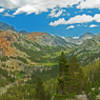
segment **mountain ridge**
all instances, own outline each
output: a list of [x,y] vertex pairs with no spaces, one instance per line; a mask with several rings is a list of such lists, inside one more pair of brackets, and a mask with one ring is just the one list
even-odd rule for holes
[[[99,34],[95,35],[92,33],[86,33],[83,35],[77,38],[70,37],[66,38],[62,38],[61,36],[58,36],[43,32],[34,32],[24,33],[26,34],[22,33],[27,31],[21,31],[23,32],[19,34],[19,32],[12,30],[7,30],[9,29],[0,31],[0,54],[6,56],[13,56],[15,57],[20,56],[26,59],[26,57],[29,62],[37,63],[45,63],[44,61],[48,62],[46,58],[47,55],[47,57],[52,55],[56,57],[52,57],[51,61],[53,61],[58,55],[61,51],[67,51],[68,49],[68,52],[72,51],[72,54],[76,54],[79,55],[82,53],[83,54],[87,52],[85,49],[89,50],[94,54],[96,54],[96,50],[94,53],[93,51],[95,46],[95,50],[97,48],[99,48],[100,42],[100,36]],[[100,49],[97,49],[97,53],[98,51]],[[37,56],[36,58],[36,54],[38,54]],[[77,51],[81,51],[82,52],[79,52]],[[78,57],[80,58],[82,56]],[[56,53],[58,54],[55,54]],[[42,61],[43,59],[43,62]]]

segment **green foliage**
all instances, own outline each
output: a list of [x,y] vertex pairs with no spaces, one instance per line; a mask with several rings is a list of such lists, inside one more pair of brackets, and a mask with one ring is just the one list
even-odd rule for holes
[[[27,58],[31,60],[32,61],[40,63],[52,63],[53,61],[53,63],[56,62],[57,62],[57,56],[55,56],[55,52],[59,52],[58,51],[60,52],[62,48],[60,47],[56,47],[50,46],[52,47],[48,46],[41,46],[37,43],[35,43],[37,42],[33,43],[30,41],[28,42],[31,42],[32,46],[31,48],[27,48],[24,46],[22,45],[24,44],[19,43],[15,43],[17,42],[13,43],[16,48],[23,52],[27,54],[29,56]],[[47,55],[50,55],[50,57],[46,58]],[[40,51],[35,49],[38,48],[40,49]]]
[[46,93],[44,89],[45,89],[42,81],[40,78],[37,78],[37,82],[35,88],[35,94],[36,100],[48,100],[46,99],[51,100],[50,98],[51,98],[49,94]]
[[[28,72],[32,75],[31,80],[27,81],[28,82],[23,82],[17,86],[16,85],[13,87],[9,88],[7,92],[1,96],[0,95],[0,100],[51,100],[52,97],[53,99],[54,100],[65,100],[68,98],[75,98],[75,96],[83,93],[84,92],[90,100],[96,100],[96,94],[97,96],[100,92],[98,89],[100,85],[100,77],[99,79],[100,73],[100,66],[95,64],[93,67],[96,67],[95,70],[94,70],[87,66],[83,68],[81,68],[79,62],[76,57],[76,56],[69,57],[69,59],[65,56],[64,52],[62,52],[59,61],[59,68],[56,63],[54,66],[51,64],[52,67],[51,68],[47,66],[44,67],[42,66],[33,67],[33,65],[30,65],[30,69],[27,68],[25,72],[23,71],[15,71],[14,74],[15,75],[17,80],[20,80],[20,78],[23,78],[23,80],[28,73],[29,76]],[[1,87],[6,85],[15,81],[14,79],[9,76],[8,77],[8,73],[6,70],[0,69],[0,74],[1,78],[0,81],[0,85]],[[35,51],[31,49],[32,50],[31,52],[28,47],[26,51],[23,46],[22,48],[19,48],[29,55],[29,57],[32,57],[31,61],[32,60],[36,59],[35,60],[39,61],[39,59],[41,59],[44,54],[44,51],[41,55],[40,51],[38,57],[37,55],[33,53],[37,53],[38,51]],[[25,58],[17,56],[18,57],[9,57],[10,60],[11,59],[17,59],[26,64],[28,64],[27,60]],[[8,58],[4,57],[2,61],[6,61]],[[94,86],[95,87],[95,91],[91,90]],[[29,70],[33,70],[33,72],[31,74]],[[1,64],[4,66],[6,65]],[[36,58],[33,57],[37,56],[36,57]],[[47,58],[42,59],[43,60]],[[48,63],[53,63],[51,62],[50,62]],[[4,78],[5,76],[6,80]],[[50,47],[49,49],[51,49]],[[27,51],[28,49],[29,51]],[[52,61],[51,59],[50,61]],[[39,77],[41,78],[38,78]]]
[[66,100],[67,97],[65,96],[60,95],[56,95],[52,98],[55,98],[52,100]]
[[24,63],[24,64],[28,64],[28,61],[24,58],[20,56],[15,57],[11,56],[9,58],[18,60]]
[[84,74],[78,63],[78,61],[76,57],[74,56],[72,56],[70,60],[69,65],[69,67],[70,65],[69,70],[70,75],[69,86],[68,86],[70,94],[71,92],[74,93],[78,94],[82,93],[83,89],[84,89],[85,79]]
[[97,86],[98,88],[100,85],[100,64],[97,66],[99,66],[95,72],[93,74],[93,80],[92,81],[93,85]]
[[10,83],[14,82],[15,80],[15,79],[9,76],[8,77],[8,72],[7,71],[0,68],[0,87],[4,87],[4,86],[9,84]]
[[65,95],[66,93],[66,87],[65,89],[66,85],[65,87],[66,83],[66,76],[68,75],[66,75],[68,71],[68,67],[69,67],[67,64],[66,56],[64,55],[64,51],[63,53],[62,51],[61,56],[59,60],[59,72],[58,83],[58,87],[57,85],[58,89],[58,93],[62,93],[60,94]]
[[71,57],[69,61],[67,60],[65,59],[67,59],[63,52],[62,52],[59,63],[59,68],[60,66],[59,73],[58,82],[58,86],[57,86],[59,91],[58,93],[62,94],[60,95],[65,95],[70,98],[71,97],[73,97],[77,94],[81,94],[84,89],[85,84],[85,80],[84,73],[83,74],[82,70],[79,65],[76,57],[74,56]]
[[5,62],[10,58],[7,56],[0,56],[0,60],[1,62]]

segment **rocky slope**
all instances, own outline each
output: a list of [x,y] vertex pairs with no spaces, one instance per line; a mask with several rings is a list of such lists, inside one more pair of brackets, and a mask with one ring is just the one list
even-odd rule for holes
[[[53,64],[56,64],[57,60],[54,59],[56,59],[58,55],[61,50],[65,50],[74,46],[75,45],[71,43],[67,43],[66,40],[62,39],[62,38],[57,36],[53,36],[47,33],[34,32],[27,34],[21,33],[19,34],[18,32],[11,30],[3,30],[3,28],[0,32],[0,66],[1,70],[4,70],[1,72],[7,73],[11,79],[13,78],[17,80],[18,79],[24,77],[26,74],[32,72],[30,71],[34,69],[34,66],[49,66]],[[4,79],[8,78],[2,73],[1,75],[3,79],[6,78]],[[7,82],[9,81],[7,80],[6,80]],[[6,81],[5,84],[7,84]]]

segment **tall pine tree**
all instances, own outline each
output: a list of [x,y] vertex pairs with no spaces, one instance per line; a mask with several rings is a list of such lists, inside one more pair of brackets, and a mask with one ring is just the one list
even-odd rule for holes
[[68,65],[65,54],[63,53],[65,52],[62,52],[59,60],[59,72],[58,85],[58,90],[61,95],[65,95],[66,93],[66,74],[68,71],[69,66]]
[[78,63],[78,61],[76,57],[74,56],[73,55],[69,61],[67,61],[66,55],[65,57],[64,52],[62,52],[61,55],[59,62],[59,75],[58,82],[59,92],[61,95],[65,95],[69,96],[71,94],[79,94],[83,91],[84,87],[84,75]]
[[[72,56],[69,62],[69,67],[70,65],[69,69],[70,77],[69,82],[68,86],[69,84],[68,89],[70,93],[73,93],[79,94],[83,91],[84,87],[84,75],[81,68],[80,67],[78,63],[78,61],[76,57],[77,56]],[[66,84],[67,86],[68,81]]]

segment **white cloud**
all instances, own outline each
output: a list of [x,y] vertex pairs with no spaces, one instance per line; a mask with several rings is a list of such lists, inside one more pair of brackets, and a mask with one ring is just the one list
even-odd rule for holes
[[90,28],[97,27],[97,25],[93,24],[89,26]]
[[94,19],[96,22],[100,22],[100,14],[96,14],[94,17]]
[[93,18],[89,15],[84,15],[86,14],[82,15],[78,15],[69,19],[67,22],[67,24],[71,24],[80,23],[85,23],[93,21]]
[[2,8],[0,9],[0,13],[4,12],[5,10],[6,9]]
[[[78,4],[77,8],[83,9],[86,8],[100,8],[100,0],[54,0],[56,1],[52,0],[47,0],[49,1],[45,0],[23,0],[25,1],[19,0],[6,0],[8,1],[4,0],[1,0],[0,2],[0,6],[5,7],[3,8],[14,9],[16,8],[18,11],[17,12],[20,10],[18,9],[27,8],[27,5],[34,9],[35,9],[35,11],[33,10],[30,12],[37,13],[47,11],[49,10],[47,9],[52,9],[56,7],[60,7],[61,8],[65,7],[65,8],[69,6],[71,6],[75,4]],[[77,3],[81,2],[80,3],[80,4]],[[26,10],[25,11],[26,13]]]
[[60,18],[59,20],[52,22],[51,21],[49,25],[53,26],[57,26],[61,24],[66,24],[66,20],[64,18]]
[[64,11],[65,13],[65,10],[63,9],[59,10],[58,12],[57,9],[53,9],[50,13],[49,16],[53,18],[53,17],[57,17],[61,16]]
[[72,29],[76,27],[73,25],[70,26],[69,26],[65,29],[69,30],[67,29]]
[[81,0],[0,0],[0,6],[5,8],[8,9],[16,9],[15,13],[13,14],[16,15],[20,13],[23,13],[24,12],[29,14],[32,13],[38,14],[42,12],[48,11],[48,9],[54,9],[55,7],[64,8],[71,6],[72,6],[79,3]]
[[83,9],[88,8],[100,8],[100,0],[82,0],[80,4],[79,4],[77,8]]
[[28,5],[24,6],[20,8],[14,13],[12,14],[14,15],[21,14],[19,13],[24,13],[24,12],[28,14],[30,14],[34,12],[37,14],[40,13],[36,10],[38,9],[36,9],[32,6],[31,5]]
[[56,26],[60,24],[70,24],[83,23],[92,22],[93,21],[93,17],[89,15],[79,15],[75,16],[69,19],[70,20],[65,20],[64,18],[60,18],[59,20],[52,22],[50,22],[51,27],[52,26]]
[[53,22],[49,22],[51,23],[49,25],[53,26],[57,26],[61,24],[66,24],[64,25],[71,24],[79,24],[91,22],[93,21],[100,22],[100,14],[97,14],[92,17],[93,16],[82,14],[84,15],[78,15],[73,17],[68,20],[66,20],[63,18],[61,18]]

